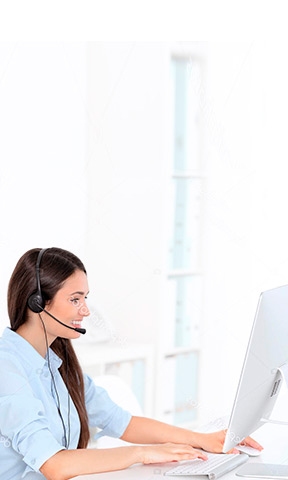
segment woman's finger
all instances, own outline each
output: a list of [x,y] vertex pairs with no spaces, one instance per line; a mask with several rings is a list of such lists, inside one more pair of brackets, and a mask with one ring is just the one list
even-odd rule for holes
[[189,459],[197,459],[208,460],[208,457],[203,453],[196,450],[194,452],[186,453],[188,452],[178,453],[174,454],[178,457],[178,460]]
[[204,460],[207,460],[208,458],[205,452],[202,451],[194,448],[191,445],[167,443],[167,445],[172,446],[173,446],[177,454],[178,452],[180,455],[187,454],[194,457],[195,458],[200,458]]
[[230,454],[235,454],[240,453],[239,450],[238,450],[234,448],[225,453]]
[[197,450],[196,449],[197,455],[197,457],[202,459],[204,460],[208,460],[208,458],[206,454]]
[[251,446],[249,447],[255,448],[259,450],[263,450],[263,448],[260,444],[250,437],[248,437],[250,436],[246,437],[244,441],[243,440],[244,444],[244,445]]

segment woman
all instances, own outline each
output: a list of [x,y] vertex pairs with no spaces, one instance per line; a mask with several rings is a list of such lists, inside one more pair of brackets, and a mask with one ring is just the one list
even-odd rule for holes
[[[103,388],[96,386],[90,377],[82,371],[70,341],[79,337],[81,333],[81,322],[89,313],[86,303],[89,288],[84,265],[76,256],[65,250],[55,247],[46,249],[31,249],[20,258],[13,272],[8,289],[8,311],[11,327],[6,327],[0,340],[0,478],[7,480],[46,478],[50,480],[65,480],[78,475],[125,469],[135,463],[155,463],[198,458],[206,459],[205,454],[194,448],[198,448],[212,452],[221,452],[225,436],[225,431],[208,434],[195,433],[189,430],[172,426],[152,419],[134,416],[114,403]],[[147,444],[106,449],[87,449],[89,438],[89,426],[102,428],[102,434],[118,437],[130,443]],[[254,448],[263,449],[260,445],[248,437],[245,442]]]

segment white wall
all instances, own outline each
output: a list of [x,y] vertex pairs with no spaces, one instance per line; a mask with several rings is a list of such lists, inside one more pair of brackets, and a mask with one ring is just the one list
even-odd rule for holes
[[[160,312],[159,295],[163,262],[163,184],[167,170],[165,126],[167,112],[166,95],[170,44],[111,43],[85,44],[17,43],[0,45],[0,141],[1,276],[0,329],[9,324],[6,315],[6,294],[8,281],[17,260],[27,249],[37,246],[59,246],[77,253],[87,266],[92,303],[114,324],[120,337],[127,337],[129,341],[154,341]],[[287,283],[287,229],[286,225],[287,177],[286,113],[288,105],[286,55],[284,44],[232,43],[208,43],[207,82],[201,91],[206,139],[204,156],[208,188],[203,192],[205,219],[203,256],[206,279],[201,376],[202,397],[200,407],[204,421],[229,411],[234,396],[259,293],[264,289]]]
[[287,255],[288,233],[286,215],[288,193],[286,184],[288,151],[286,135],[288,97],[287,88],[288,72],[284,45],[254,42],[245,44],[219,43],[210,44],[207,78],[207,87],[205,91],[206,107],[210,115],[206,115],[206,150],[207,190],[203,194],[206,205],[204,257],[206,278],[205,313],[203,333],[204,350],[201,373],[202,389],[201,415],[205,421],[219,415],[229,413],[233,401],[260,292],[287,283]]
[[168,162],[162,155],[165,146],[164,131],[165,118],[164,89],[169,61],[167,46],[159,44],[120,43],[90,44],[89,49],[89,147],[89,160],[88,173],[89,181],[88,246],[90,287],[93,293],[93,303],[102,313],[105,320],[112,323],[119,339],[138,342],[155,342],[159,317],[159,298],[160,276],[163,247],[163,167],[162,162]]
[[42,43],[19,43],[0,43],[0,160],[1,164],[0,179],[0,207],[1,223],[0,254],[1,274],[0,331],[9,323],[6,307],[7,288],[9,279],[16,263],[22,254],[30,248],[39,247],[58,246],[72,251],[85,261],[85,236],[87,220],[86,199],[86,174],[85,170],[86,150],[86,44]]
[[[202,194],[205,207],[203,258],[205,277],[204,315],[202,332],[203,350],[200,375],[201,388],[200,417],[203,422],[229,412],[232,404],[259,295],[262,290],[287,283],[286,272],[286,170],[285,117],[287,98],[286,90],[287,72],[283,62],[285,55],[284,46],[253,42],[231,43],[207,43],[202,52],[207,52],[206,82],[199,86],[205,135],[203,158],[207,176],[206,187]],[[88,237],[89,276],[95,304],[114,325],[120,339],[126,336],[129,341],[155,341],[158,321],[163,307],[159,304],[161,276],[166,267],[163,254],[165,248],[163,190],[167,176],[167,136],[167,85],[170,44],[111,43],[107,44],[90,44],[88,57],[89,73],[89,194]],[[176,50],[194,51],[194,44],[178,44]]]

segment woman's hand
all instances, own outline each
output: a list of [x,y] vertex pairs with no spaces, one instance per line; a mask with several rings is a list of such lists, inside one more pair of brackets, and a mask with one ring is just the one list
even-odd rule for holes
[[141,447],[141,462],[145,464],[187,460],[198,458],[205,460],[207,460],[207,456],[202,452],[195,450],[191,445],[185,444],[163,443],[165,444],[158,444],[145,446]]
[[[217,432],[205,434],[206,433],[199,433],[199,439],[197,436],[197,442],[199,442],[199,447],[208,452],[217,453],[222,453],[227,430],[222,430]],[[239,445],[246,445],[252,447],[261,451],[263,448],[261,445],[250,437],[246,437]],[[228,451],[227,453],[239,453],[237,447]]]

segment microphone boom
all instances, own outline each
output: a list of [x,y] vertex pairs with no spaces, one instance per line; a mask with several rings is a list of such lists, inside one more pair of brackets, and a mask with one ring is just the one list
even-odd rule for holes
[[86,332],[86,329],[81,328],[77,328],[71,327],[63,323],[51,314],[45,309],[42,310],[55,320],[62,325],[68,328],[72,329],[77,332],[83,334],[87,333]]

